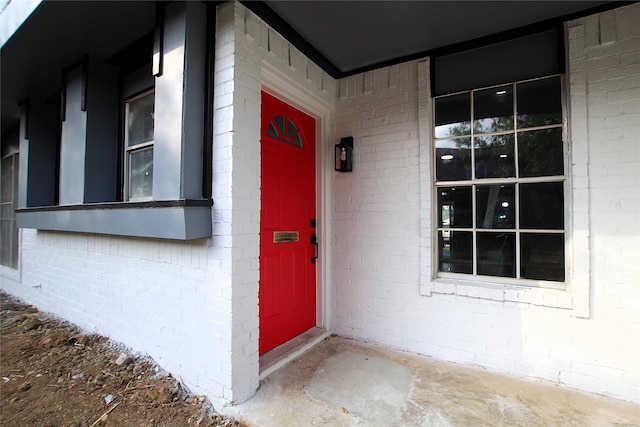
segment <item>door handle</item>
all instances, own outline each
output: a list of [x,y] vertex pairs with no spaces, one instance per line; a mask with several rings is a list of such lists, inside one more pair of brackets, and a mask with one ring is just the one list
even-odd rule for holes
[[318,259],[318,250],[319,246],[317,238],[316,233],[311,233],[310,238],[310,243],[314,245],[315,245],[315,254],[311,259],[311,263],[315,263],[316,259]]

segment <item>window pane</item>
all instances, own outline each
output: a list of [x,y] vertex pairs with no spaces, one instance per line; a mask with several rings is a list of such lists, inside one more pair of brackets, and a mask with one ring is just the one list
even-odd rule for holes
[[518,151],[519,173],[521,177],[547,176],[560,175],[564,175],[562,128],[553,128],[549,129],[518,133]]
[[506,277],[515,277],[515,233],[479,233],[477,235],[477,274],[484,275]]
[[13,175],[13,156],[9,156],[2,159],[0,166],[1,171],[0,190],[0,203],[9,203],[12,201]]
[[287,142],[289,143],[293,143],[294,146],[301,148],[303,148],[303,144],[299,130],[293,121],[289,119],[287,119],[288,126],[287,131],[288,135]]
[[0,241],[0,265],[11,266],[12,262],[12,238],[11,240],[13,229],[13,221],[7,220],[2,220],[0,223],[0,235],[3,237]]
[[565,267],[564,263],[565,257],[565,250],[564,234],[543,234],[521,233],[521,270],[520,274],[522,278],[541,280],[560,281],[565,281]]
[[130,172],[129,176],[130,198],[146,198],[152,196],[153,166],[153,147],[130,152],[129,161]]
[[281,115],[279,115],[274,118],[275,125],[278,131],[278,134],[283,135],[285,134],[285,117]]
[[279,135],[278,132],[275,127],[273,121],[272,121],[268,123],[267,134],[270,138],[279,139]]
[[517,85],[517,114],[518,127],[523,128],[556,124],[562,123],[562,112],[561,87],[560,76],[550,78],[521,83]]
[[471,131],[470,124],[471,118],[470,105],[470,93],[466,93],[435,99],[435,136],[439,138],[444,137],[470,135]]
[[564,241],[564,196],[565,152],[563,120],[562,79],[559,75],[436,98],[434,102],[435,166],[436,170],[438,223],[439,271],[504,277],[559,281],[565,281]]
[[473,240],[471,232],[466,232],[445,230],[439,232],[439,270],[444,272],[467,273],[472,273],[472,252]]
[[439,228],[468,228],[472,227],[472,187],[442,187],[438,188],[439,224]]
[[474,139],[475,161],[475,168],[476,178],[515,177],[515,164],[514,153],[515,141],[513,133],[506,135],[499,135],[484,137],[477,137]]
[[[19,181],[18,176],[19,178],[19,154],[16,153],[11,156],[13,159],[12,166],[13,180],[12,178],[13,186],[13,197],[12,201],[14,208],[18,208]],[[15,218],[15,212],[14,215]],[[17,233],[17,228],[16,231]]]
[[550,183],[520,184],[520,228],[527,229],[545,229],[562,230],[564,227],[564,194],[562,182],[554,182]]
[[438,181],[466,180],[471,179],[471,138],[456,138],[458,139],[436,140],[436,177]]
[[18,153],[7,156],[2,159],[0,167],[2,174],[0,181],[1,188],[0,207],[0,264],[16,269],[18,265],[18,231],[15,220],[15,209],[17,206],[18,186]]
[[154,137],[154,93],[151,93],[128,103],[127,130],[127,145],[130,147],[146,142],[153,141]]
[[299,131],[294,123],[294,122],[289,119],[287,119],[287,133],[290,139],[291,138]]
[[495,132],[499,131],[510,130],[514,128],[513,90],[511,85],[506,86],[496,87],[474,92],[474,131],[478,133]]
[[511,229],[515,228],[515,185],[492,185],[490,186],[478,186],[476,190],[476,227],[487,229]]

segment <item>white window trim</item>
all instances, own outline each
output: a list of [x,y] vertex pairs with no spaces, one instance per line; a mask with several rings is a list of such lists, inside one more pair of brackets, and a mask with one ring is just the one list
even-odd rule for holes
[[[572,310],[575,317],[586,318],[590,316],[590,294],[588,212],[588,177],[587,173],[588,153],[586,131],[576,124],[586,122],[586,96],[584,70],[581,78],[574,79],[577,73],[572,74],[571,84],[567,78],[563,102],[567,104],[564,122],[567,141],[565,199],[565,238],[566,276],[565,281],[560,288],[529,286],[524,281],[519,285],[504,282],[496,277],[471,276],[467,277],[437,277],[437,246],[433,235],[437,229],[437,215],[434,206],[435,175],[433,171],[433,98],[431,94],[430,59],[418,62],[419,148],[420,188],[420,295],[429,297],[435,294],[452,295],[512,303],[518,303]],[[576,136],[576,132],[583,143],[573,148],[571,142]],[[574,105],[580,113],[579,118],[570,110]],[[569,43],[581,36],[571,33]],[[581,40],[584,46],[584,29]],[[581,224],[581,230],[577,229],[576,224]],[[578,177],[575,170],[582,171]],[[580,180],[580,186],[575,185]]]

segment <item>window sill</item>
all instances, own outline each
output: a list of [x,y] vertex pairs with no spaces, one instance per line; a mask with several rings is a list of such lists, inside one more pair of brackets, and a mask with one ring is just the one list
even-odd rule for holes
[[89,204],[25,208],[16,210],[17,227],[45,230],[78,232],[182,240],[187,240],[210,237],[212,232],[211,208],[213,200],[199,200],[188,199],[182,200],[135,202],[95,203]]
[[560,289],[522,286],[510,284],[503,284],[492,282],[483,282],[479,280],[469,280],[446,278],[438,278],[420,286],[420,295],[427,296],[434,294],[445,294],[504,302],[522,303],[564,309],[573,309],[573,300],[571,294],[567,289]]

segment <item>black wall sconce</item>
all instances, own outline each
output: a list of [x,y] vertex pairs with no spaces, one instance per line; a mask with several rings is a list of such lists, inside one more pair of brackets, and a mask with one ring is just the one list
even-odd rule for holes
[[335,145],[335,171],[342,172],[352,172],[353,145],[353,137],[347,137],[341,138],[340,143]]

